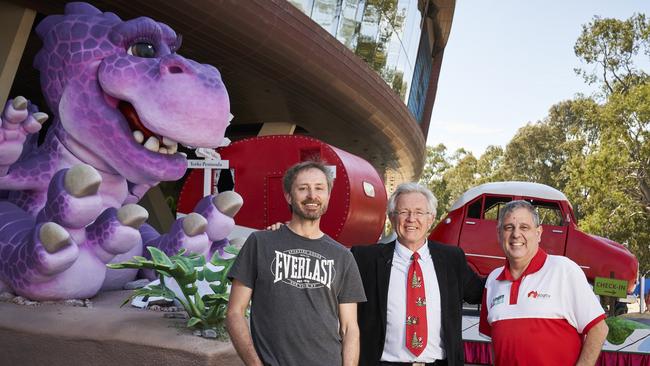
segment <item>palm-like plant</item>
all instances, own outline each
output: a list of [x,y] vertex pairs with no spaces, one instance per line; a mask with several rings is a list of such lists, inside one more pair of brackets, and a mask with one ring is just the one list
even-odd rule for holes
[[[163,297],[169,299],[177,299],[189,315],[188,327],[198,329],[223,329],[226,315],[227,304],[229,299],[227,274],[232,266],[239,249],[233,246],[229,246],[223,249],[226,253],[233,254],[232,258],[225,259],[216,251],[210,261],[212,265],[223,268],[218,271],[214,271],[207,266],[205,256],[196,254],[186,254],[186,250],[182,249],[178,254],[170,257],[155,247],[146,247],[151,255],[151,259],[135,255],[130,261],[106,265],[110,268],[115,269],[133,268],[153,270],[159,274],[160,284],[135,290],[124,302],[121,306],[127,305],[135,296]],[[206,280],[214,293],[201,296],[198,290],[197,281]],[[183,296],[179,296],[165,285],[165,277],[173,278],[178,284]]]

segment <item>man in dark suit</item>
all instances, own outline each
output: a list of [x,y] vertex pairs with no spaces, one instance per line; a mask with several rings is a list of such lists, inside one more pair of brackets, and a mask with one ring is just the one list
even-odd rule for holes
[[359,366],[421,365],[438,365],[461,366],[465,363],[461,331],[463,301],[476,304],[481,302],[484,281],[468,267],[463,251],[459,248],[428,241],[427,236],[436,215],[437,200],[429,189],[415,183],[404,183],[399,186],[389,199],[387,211],[398,239],[391,243],[351,248],[359,268],[368,302],[358,305],[358,319],[361,337],[361,352]]

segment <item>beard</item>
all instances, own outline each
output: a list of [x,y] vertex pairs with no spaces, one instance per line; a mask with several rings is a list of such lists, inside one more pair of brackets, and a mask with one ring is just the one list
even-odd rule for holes
[[[327,203],[325,203],[313,200],[305,200],[296,205],[290,204],[292,213],[300,218],[304,220],[313,221],[320,219],[322,215],[326,212],[327,208]],[[303,209],[304,205],[314,203],[321,205],[317,210],[310,210],[308,211]]]

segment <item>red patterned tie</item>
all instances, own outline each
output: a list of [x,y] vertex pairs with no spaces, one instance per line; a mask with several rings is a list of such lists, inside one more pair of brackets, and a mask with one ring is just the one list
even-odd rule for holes
[[427,342],[427,333],[426,305],[425,288],[422,273],[418,260],[420,257],[416,251],[412,256],[412,262],[408,274],[407,299],[406,337],[406,346],[413,355],[418,356],[425,350]]

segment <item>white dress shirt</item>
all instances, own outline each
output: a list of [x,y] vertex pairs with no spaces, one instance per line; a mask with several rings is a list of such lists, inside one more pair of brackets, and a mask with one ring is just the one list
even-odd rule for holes
[[406,295],[408,272],[411,262],[412,251],[396,241],[395,249],[392,262],[388,292],[387,313],[386,336],[381,361],[396,362],[432,362],[436,360],[445,358],[445,352],[442,344],[441,331],[441,307],[439,286],[432,259],[426,242],[418,251],[420,258],[419,263],[423,274],[426,300],[427,327],[428,331],[426,349],[417,357],[406,348]]

